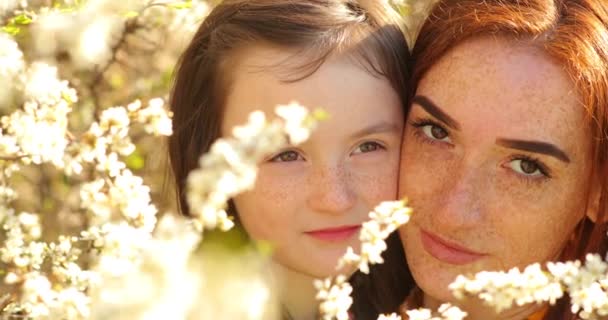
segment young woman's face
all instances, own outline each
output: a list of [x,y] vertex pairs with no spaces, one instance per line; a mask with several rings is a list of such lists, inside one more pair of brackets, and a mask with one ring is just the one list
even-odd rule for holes
[[[294,100],[311,109],[322,108],[329,113],[329,119],[322,122],[308,141],[301,145],[287,147],[267,157],[261,164],[255,187],[252,191],[237,196],[234,200],[240,218],[246,230],[253,239],[269,241],[274,247],[274,259],[291,270],[317,277],[325,277],[335,272],[337,260],[349,246],[358,249],[358,232],[361,224],[377,203],[396,198],[400,147],[404,118],[400,98],[386,79],[373,76],[346,57],[331,58],[309,77],[295,82],[283,82],[289,74],[294,52],[257,46],[239,55],[239,63],[233,69],[233,84],[227,100],[221,134],[228,137],[233,126],[244,123],[249,113],[255,110],[261,110],[271,117],[277,104],[286,104]],[[291,61],[280,66],[276,64],[282,61]]]
[[532,45],[499,38],[479,38],[459,45],[432,67],[420,82],[405,128],[401,166],[400,194],[409,198],[414,210],[412,220],[400,230],[409,265],[417,283],[426,294],[441,301],[454,301],[447,287],[458,274],[469,274],[484,270],[504,270],[514,267],[522,268],[531,263],[557,260],[578,222],[584,217],[591,172],[591,135],[580,99],[563,66]]

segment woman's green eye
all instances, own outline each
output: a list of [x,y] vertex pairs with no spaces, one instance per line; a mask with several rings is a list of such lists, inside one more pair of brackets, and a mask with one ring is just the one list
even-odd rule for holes
[[449,141],[448,132],[439,126],[432,124],[427,124],[422,127],[422,129],[425,135],[432,139],[436,140],[445,141]]
[[287,162],[296,161],[302,158],[297,151],[286,151],[281,153],[270,159],[271,162]]

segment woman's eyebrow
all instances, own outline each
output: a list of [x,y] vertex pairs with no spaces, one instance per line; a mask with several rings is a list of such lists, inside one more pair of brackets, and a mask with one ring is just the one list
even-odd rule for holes
[[451,128],[456,130],[460,130],[460,124],[446,113],[427,97],[422,95],[418,95],[413,98],[412,103],[418,104],[421,107],[428,113],[437,119],[441,121]]
[[517,140],[513,139],[499,138],[496,140],[496,144],[509,148],[514,149],[548,155],[567,163],[570,163],[570,159],[566,153],[555,145],[550,143],[538,141]]

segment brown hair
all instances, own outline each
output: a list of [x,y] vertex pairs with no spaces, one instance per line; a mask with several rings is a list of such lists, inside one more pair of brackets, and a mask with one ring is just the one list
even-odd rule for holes
[[[608,2],[601,0],[529,0],[517,1],[495,0],[442,0],[434,7],[422,28],[413,49],[412,58],[413,67],[410,85],[410,96],[414,94],[420,80],[432,66],[451,49],[468,39],[485,35],[493,35],[527,40],[531,40],[549,55],[561,62],[574,81],[582,100],[583,106],[588,113],[593,134],[594,173],[599,179],[599,202],[596,223],[586,218],[577,227],[571,240],[562,253],[562,259],[584,259],[585,254],[598,252],[605,257],[607,244],[606,233],[607,229],[606,216],[608,201],[608,36]],[[576,319],[570,312],[568,299],[563,299],[551,309],[545,319]],[[594,199],[590,199],[588,206],[595,209]]]
[[[169,159],[175,183],[179,209],[182,214],[189,216],[190,212],[185,195],[185,184],[188,173],[197,167],[200,155],[208,151],[213,141],[219,137],[223,113],[223,104],[230,86],[230,62],[241,49],[259,43],[294,49],[310,57],[306,64],[293,69],[296,76],[287,81],[297,81],[315,72],[329,56],[337,52],[347,51],[366,70],[374,75],[388,79],[405,104],[408,73],[406,68],[409,57],[408,46],[401,25],[400,18],[384,1],[328,0],[226,0],[215,7],[201,25],[183,54],[178,65],[170,105],[173,115],[174,134],[169,138]],[[238,216],[231,200],[227,211],[239,226]]]

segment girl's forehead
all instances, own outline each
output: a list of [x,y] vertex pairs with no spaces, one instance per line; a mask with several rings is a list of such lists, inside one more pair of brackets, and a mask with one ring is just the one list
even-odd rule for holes
[[401,100],[387,79],[374,76],[348,58],[339,56],[327,59],[315,72],[304,78],[296,81],[284,81],[281,74],[277,75],[277,67],[263,68],[273,61],[284,61],[293,55],[290,51],[283,52],[272,49],[260,48],[260,50],[251,50],[251,54],[244,56],[239,65],[234,68],[231,89],[227,96],[224,113],[223,131],[225,135],[233,125],[246,121],[247,114],[255,110],[260,110],[269,115],[274,114],[274,108],[278,105],[283,105],[295,101],[311,109],[321,108],[326,110],[330,116],[329,122],[363,122],[377,119],[391,121],[402,120]]

